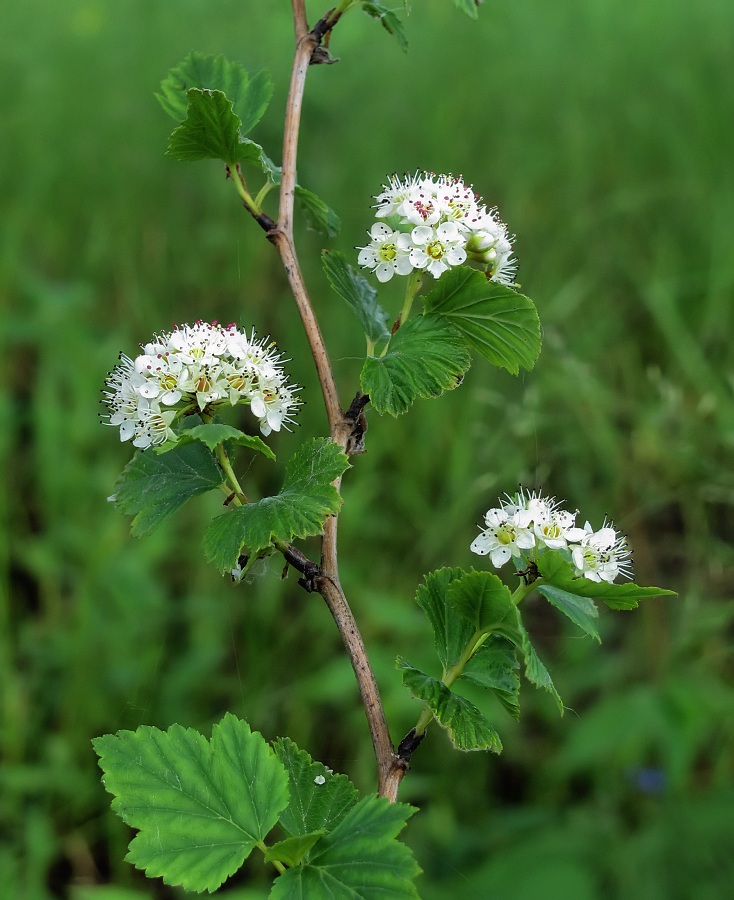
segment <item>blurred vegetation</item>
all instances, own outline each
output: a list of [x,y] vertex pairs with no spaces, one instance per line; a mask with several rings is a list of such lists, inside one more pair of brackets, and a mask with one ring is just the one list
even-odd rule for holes
[[[519,482],[564,497],[598,525],[606,512],[632,538],[638,582],[676,588],[679,598],[653,601],[634,614],[602,612],[604,645],[593,647],[537,601],[529,622],[570,711],[559,721],[551,700],[525,688],[521,723],[496,710],[506,752],[500,757],[452,752],[444,735],[432,732],[416,756],[402,795],[422,808],[406,833],[423,869],[421,896],[432,898],[715,900],[734,895],[734,423],[733,188],[731,91],[734,8],[729,0],[621,5],[610,0],[487,2],[473,24],[447,2],[413,3],[408,56],[372,21],[353,12],[339,25],[330,49],[342,62],[311,70],[305,105],[299,178],[343,215],[343,232],[332,244],[347,253],[364,241],[371,199],[388,173],[422,168],[462,173],[516,231],[522,288],[538,303],[546,343],[536,370],[517,380],[478,361],[460,389],[395,421],[369,416],[368,450],[345,480],[341,556],[344,582],[367,641],[396,740],[414,723],[416,711],[392,666],[397,652],[431,666],[430,630],[411,600],[422,573],[443,564],[472,565],[468,547],[484,510]],[[177,722],[204,730],[230,709],[270,738],[284,733],[367,791],[375,785],[369,741],[351,672],[326,609],[270,563],[246,585],[234,586],[201,564],[199,517],[220,502],[204,498],[142,543],[105,501],[130,450],[97,422],[99,387],[120,350],[130,353],[154,331],[203,316],[276,334],[309,401],[298,435],[279,434],[275,446],[286,459],[305,432],[322,434],[325,422],[305,342],[272,249],[242,211],[216,163],[176,164],[162,158],[170,123],[152,96],[165,72],[191,49],[232,55],[253,71],[268,66],[277,84],[273,107],[254,135],[278,159],[292,45],[289,3],[278,1],[25,0],[0,9],[2,98],[0,297],[2,303],[0,621],[0,883],[7,898],[105,900],[183,896],[146,880],[122,860],[131,834],[110,812],[89,739],[106,731]],[[364,341],[319,271],[319,237],[302,232],[300,252],[347,404],[355,390]],[[265,897],[266,874],[257,867],[227,890],[232,899]],[[256,492],[278,484],[277,468],[258,460],[246,477]]]

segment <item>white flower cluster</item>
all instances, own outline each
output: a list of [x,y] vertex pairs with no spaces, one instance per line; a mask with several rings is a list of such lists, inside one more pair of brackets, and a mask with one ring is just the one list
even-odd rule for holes
[[493,565],[498,569],[512,558],[531,559],[534,548],[544,548],[567,551],[577,575],[596,582],[613,582],[617,575],[631,577],[631,554],[625,537],[619,534],[606,521],[600,530],[594,531],[587,520],[583,529],[575,526],[576,515],[561,508],[561,503],[552,498],[547,498],[533,492],[526,493],[522,490],[516,495],[500,501],[500,507],[488,510],[485,516],[486,527],[471,544],[471,550],[480,555],[489,555]]
[[133,360],[121,353],[117,365],[106,378],[103,400],[109,410],[107,424],[119,427],[121,441],[132,440],[133,445],[142,449],[177,439],[171,425],[177,417],[194,413],[209,413],[219,405],[249,403],[252,412],[260,421],[260,432],[266,436],[293,421],[292,415],[301,402],[295,395],[300,388],[287,382],[275,344],[264,339],[256,340],[254,332],[248,337],[233,324],[226,326],[198,321],[192,325],[176,326],[172,332],[156,335],[151,343],[141,345],[142,353]]
[[489,279],[508,285],[513,284],[517,263],[512,257],[512,247],[506,226],[498,218],[495,210],[488,210],[471,188],[458,177],[428,173],[417,174],[401,179],[393,175],[377,197],[376,219],[381,219],[370,228],[371,243],[360,249],[358,261],[361,266],[374,272],[379,282],[388,282],[395,274],[408,275],[415,269],[428,271],[435,279],[452,267],[463,264],[468,259],[483,265]]

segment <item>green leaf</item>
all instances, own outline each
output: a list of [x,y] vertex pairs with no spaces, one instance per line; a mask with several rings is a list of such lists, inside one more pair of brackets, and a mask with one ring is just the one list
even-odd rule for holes
[[249,139],[245,138],[241,143],[239,153],[239,161],[253,166],[258,169],[266,175],[269,181],[276,185],[280,184],[282,176],[282,168],[277,166],[267,155],[261,145]]
[[541,340],[539,319],[533,301],[504,285],[488,280],[484,274],[468,267],[454,267],[442,276],[434,290],[423,298],[427,310],[445,317],[460,331],[471,347],[495,365],[506,369],[513,374],[518,374],[520,366],[528,370],[532,368],[540,352]]
[[[341,227],[341,222],[336,212],[327,205],[322,199],[312,192],[296,183],[295,188],[295,197],[306,220],[307,227],[328,237],[333,237],[337,235]],[[282,179],[282,169],[276,165],[267,155],[261,146],[246,138],[240,145],[239,154],[239,161],[253,166],[263,172],[272,184],[279,185]]]
[[234,112],[241,121],[240,134],[244,137],[262,117],[271,99],[273,87],[269,73],[264,70],[251,78],[242,65],[227,59],[222,55],[212,56],[193,51],[182,63],[170,70],[161,85],[161,92],[156,96],[164,110],[180,123],[187,117],[188,103],[187,92],[192,88],[223,92],[232,103]]
[[470,365],[470,358],[464,339],[450,324],[437,316],[427,315],[408,319],[392,337],[386,355],[380,357],[368,356],[364,364],[360,378],[362,391],[370,395],[370,402],[378,412],[397,416],[407,411],[417,398],[433,398],[458,386]]
[[284,768],[261,735],[229,713],[213,729],[211,743],[196,731],[174,724],[166,732],[147,726],[97,738],[93,743],[103,769],[105,786],[115,797],[111,805],[121,818],[139,831],[130,844],[127,859],[151,877],[161,876],[168,885],[180,885],[191,891],[216,890],[224,880],[238,870],[255,845],[270,832],[288,801],[288,779]]
[[465,666],[459,680],[464,679],[489,689],[494,692],[503,706],[509,714],[518,719],[520,714],[519,699],[520,681],[518,673],[519,666],[514,648],[510,642],[501,637],[493,636],[482,645]]
[[322,199],[312,192],[296,184],[295,189],[295,196],[306,220],[307,227],[327,237],[332,238],[338,234],[342,224],[338,216]]
[[640,600],[660,596],[675,596],[676,592],[655,587],[641,587],[631,582],[619,583],[595,582],[575,576],[572,564],[558,552],[546,551],[539,556],[537,562],[538,570],[546,582],[571,594],[586,598],[598,598],[611,608],[621,610],[629,610],[637,607]]
[[403,683],[415,698],[427,704],[441,726],[445,728],[452,742],[456,748],[464,751],[487,750],[497,753],[502,752],[502,745],[498,733],[480,710],[467,700],[450,690],[446,685],[415,668],[398,656],[396,666],[402,673]]
[[266,862],[280,861],[287,866],[298,866],[304,858],[323,835],[327,833],[326,829],[321,830],[307,834],[290,837],[270,847],[265,854],[264,858]]
[[408,42],[404,27],[404,23],[394,11],[389,9],[377,0],[364,0],[361,4],[362,9],[370,16],[380,21],[381,25],[387,32],[395,37],[399,45],[403,51],[407,52],[408,48]]
[[510,591],[498,577],[491,573],[472,570],[451,583],[448,589],[448,598],[454,609],[470,623],[475,631],[495,631],[508,619],[513,622],[515,610]]
[[454,0],[454,5],[465,13],[471,18],[476,20],[478,17],[478,6],[482,4],[485,0]]
[[213,451],[220,444],[228,442],[247,447],[249,449],[261,453],[271,460],[275,461],[275,455],[268,445],[259,437],[246,434],[233,427],[218,423],[209,423],[195,426],[180,433],[178,442],[178,446],[195,441],[200,441]]
[[332,832],[322,837],[312,850],[308,861],[287,871],[276,879],[269,900],[303,900],[307,898],[337,900],[374,900],[385,897],[394,900],[417,900],[418,896],[413,879],[421,872],[409,848],[395,839],[415,809],[403,803],[391,803],[385,798],[367,796],[354,806]]
[[192,88],[187,93],[189,102],[187,119],[170,135],[166,156],[182,161],[194,161],[204,159],[216,159],[224,161],[228,166],[234,166],[239,160],[241,147],[239,133],[241,123],[239,118],[233,111],[232,103],[222,91],[208,91]]
[[279,738],[273,744],[274,750],[288,773],[290,801],[280,817],[280,824],[291,835],[307,836],[312,833],[320,833],[324,830],[332,831],[359,799],[358,792],[347,776],[333,773],[321,763],[313,760],[307,752],[300,749],[289,738]]
[[123,471],[115,487],[115,501],[124,513],[133,516],[132,533],[138,537],[152,533],[165,518],[194,496],[219,488],[225,479],[212,453],[199,442],[174,448],[164,455],[138,451]]
[[322,254],[322,266],[332,288],[350,307],[358,319],[367,337],[372,344],[389,339],[390,335],[387,325],[387,314],[377,302],[377,291],[364,276],[347,263],[343,253],[325,250]]
[[289,542],[295,537],[302,538],[320,533],[326,517],[337,512],[342,502],[338,492],[331,483],[343,473],[349,465],[347,458],[337,445],[328,439],[315,438],[308,441],[301,446],[287,464],[283,486],[278,494],[229,511],[211,521],[205,533],[204,546],[206,557],[223,572],[234,567],[244,545],[250,556],[255,556],[276,541]]
[[550,584],[537,585],[538,592],[542,595],[555,607],[565,615],[587,634],[600,643],[601,641],[597,625],[598,611],[593,601],[589,598],[570,593]]
[[464,573],[460,568],[450,568],[446,567],[426,575],[422,584],[418,587],[415,598],[416,602],[426,615],[433,629],[436,649],[445,672],[458,661],[475,629],[463,616],[458,615],[449,600],[449,588],[453,581],[461,577]]
[[526,678],[537,687],[550,693],[555,701],[561,715],[565,714],[563,702],[554,685],[547,669],[538,656],[522,623],[519,613],[516,609],[517,616],[515,645],[522,651],[524,659],[524,669]]

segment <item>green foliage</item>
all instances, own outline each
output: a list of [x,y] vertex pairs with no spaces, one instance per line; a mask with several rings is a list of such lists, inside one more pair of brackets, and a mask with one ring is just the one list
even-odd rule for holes
[[333,831],[319,840],[304,864],[290,869],[276,879],[269,900],[301,900],[306,897],[329,897],[335,900],[371,900],[383,896],[413,900],[418,894],[412,880],[421,872],[409,849],[395,839],[415,809],[403,803],[390,803],[387,799],[369,796],[353,806]]
[[565,615],[587,634],[600,643],[601,641],[597,626],[598,611],[594,603],[590,598],[570,593],[550,584],[544,584],[537,587],[538,592],[544,596],[551,604]]
[[275,844],[267,850],[264,857],[266,862],[280,862],[289,867],[299,865],[322,836],[327,833],[326,828],[317,831],[289,837]]
[[115,487],[115,502],[124,513],[133,516],[132,533],[138,537],[150,534],[173,512],[194,496],[219,488],[225,480],[212,452],[198,442],[176,447],[165,454],[138,451],[123,471]]
[[196,731],[173,724],[166,732],[144,725],[135,732],[125,731],[95,739],[94,746],[99,755],[106,788],[116,797],[111,804],[124,821],[139,830],[130,845],[128,860],[151,876],[161,876],[167,884],[180,885],[191,891],[214,891],[224,880],[238,870],[253,848],[270,832],[288,801],[288,779],[284,768],[262,737],[229,713],[214,727],[210,743]]
[[[672,596],[676,592],[655,587],[641,587],[633,583],[619,583],[595,582],[575,576],[572,565],[558,552],[547,552],[540,555],[537,562],[539,572],[548,582],[565,593],[586,598],[599,598],[610,608],[620,610],[629,610],[637,607],[640,600],[661,596]],[[552,600],[540,586],[539,591]],[[582,602],[577,604],[578,611],[584,606]],[[584,627],[580,622],[576,622],[580,627]],[[556,600],[560,596],[556,593]],[[570,601],[566,600],[567,607]]]
[[187,92],[188,104],[188,114],[186,120],[172,132],[165,155],[180,161],[195,161],[205,159],[220,159],[232,168],[239,160],[242,148],[240,137],[241,121],[233,111],[232,101],[221,91],[211,91],[192,88]]
[[223,572],[235,566],[244,545],[252,558],[268,547],[275,541],[288,542],[296,537],[302,538],[319,533],[327,516],[337,512],[342,502],[338,492],[331,482],[341,475],[349,466],[347,458],[336,445],[328,439],[313,438],[304,443],[287,463],[282,490],[276,495],[243,505],[214,519],[206,529],[204,547],[207,558]]
[[418,587],[415,597],[416,602],[426,615],[433,629],[436,649],[445,672],[458,661],[475,630],[471,623],[464,617],[458,615],[449,599],[449,589],[451,584],[463,574],[462,569],[445,567],[426,575],[422,584]]
[[247,138],[245,138],[242,143],[240,154],[240,161],[246,164],[253,166],[266,175],[269,181],[276,185],[280,184],[282,173],[282,168],[276,165],[265,152],[262,146]]
[[458,329],[471,348],[499,367],[504,368],[513,374],[518,374],[520,367],[531,370],[536,362],[541,346],[540,324],[533,301],[504,285],[487,280],[484,274],[460,265],[450,270],[443,275],[434,289],[423,298],[427,311],[439,314]]
[[179,446],[192,441],[201,441],[213,452],[217,446],[226,443],[242,446],[266,456],[270,460],[275,461],[275,455],[269,446],[258,436],[248,435],[228,425],[219,423],[208,423],[195,426],[180,433],[178,440]]
[[339,216],[317,195],[297,184],[295,190],[295,196],[306,220],[307,227],[329,238],[335,237],[340,232],[341,222]]
[[549,672],[540,659],[531,642],[528,634],[523,625],[518,612],[516,626],[518,637],[513,642],[522,652],[524,659],[524,672],[527,679],[537,687],[550,693],[555,701],[561,716],[564,712],[564,704],[554,685]]
[[464,12],[472,19],[478,19],[478,8],[485,0],[454,0],[455,6]]
[[[192,729],[174,725],[165,732],[147,726],[98,738],[93,742],[104,773],[104,785],[114,796],[112,807],[125,822],[138,830],[130,845],[127,861],[172,885],[180,885],[191,891],[214,891],[241,866],[256,845],[263,851],[265,860],[292,868],[276,880],[270,897],[291,898],[319,895],[320,885],[334,897],[372,898],[379,893],[408,898],[418,897],[412,881],[420,871],[409,849],[395,839],[415,809],[369,795],[358,802],[356,790],[345,776],[334,775],[288,739],[277,740],[274,753],[258,732],[228,713],[213,729],[211,742]],[[267,848],[263,842],[278,821],[291,835]]]
[[459,386],[470,365],[470,358],[461,335],[448,323],[437,316],[426,315],[408,319],[391,338],[386,354],[380,357],[370,356],[365,361],[360,378],[361,390],[369,395],[372,406],[379,412],[397,416],[407,411],[416,399],[436,397]]
[[[340,231],[341,223],[339,216],[320,197],[296,183],[294,190],[296,200],[309,228],[327,237],[334,237]],[[273,162],[260,145],[248,139],[244,139],[241,143],[239,149],[239,161],[254,167],[266,175],[268,181],[274,185],[280,185],[283,170]]]
[[251,78],[242,65],[229,60],[223,55],[213,56],[194,51],[177,66],[171,69],[161,85],[161,91],[156,96],[164,110],[176,120],[182,123],[190,113],[190,100],[189,91],[194,88],[200,91],[221,92],[231,101],[234,113],[239,121],[239,134],[244,137],[258,122],[264,114],[272,96],[272,83],[268,71],[262,71]]
[[368,15],[380,21],[381,25],[387,32],[395,37],[399,45],[403,51],[407,52],[408,48],[408,42],[404,24],[400,17],[393,10],[388,8],[379,0],[362,0],[361,7]]
[[377,301],[377,292],[368,279],[348,264],[343,254],[336,251],[322,251],[322,266],[332,288],[345,301],[355,314],[367,338],[372,344],[389,339],[390,335],[387,325],[387,314]]
[[397,667],[402,673],[403,683],[415,698],[427,704],[441,726],[445,728],[452,742],[457,749],[465,751],[480,750],[490,750],[496,753],[502,753],[502,743],[496,730],[479,709],[467,700],[454,692],[440,681],[418,670],[398,656]]
[[[170,136],[166,155],[181,161],[194,161],[204,159],[220,159],[231,167],[243,162],[254,166],[265,173],[272,184],[280,184],[281,171],[266,154],[261,146],[245,137],[264,114],[273,92],[269,73],[262,71],[252,78],[240,64],[231,62],[222,56],[208,56],[194,52],[179,66],[171,70],[161,86],[161,93],[156,95],[166,112],[182,123]],[[328,237],[334,237],[340,231],[340,220],[336,214],[319,196],[297,184],[295,194],[308,227]]]
[[449,602],[455,611],[469,622],[476,632],[493,632],[501,630],[503,625],[508,619],[511,623],[517,613],[509,590],[497,576],[487,572],[471,571],[452,581],[448,589]]
[[[298,175],[324,197],[339,198],[347,254],[363,232],[369,195],[388,171],[458,167],[517,232],[522,290],[542,300],[544,348],[532,377],[516,381],[480,361],[450,403],[424,404],[397,420],[372,423],[341,533],[344,574],[370,621],[370,653],[391,715],[411,720],[416,706],[391,670],[396,653],[422,639],[425,622],[408,600],[423,572],[449,562],[472,564],[465,547],[488,500],[518,483],[542,485],[599,518],[609,511],[626,527],[645,583],[680,588],[681,602],[644,601],[634,617],[605,615],[602,647],[545,625],[557,612],[532,600],[544,653],[573,716],[557,722],[540,692],[523,694],[525,718],[492,765],[436,739],[417,753],[404,788],[432,798],[407,833],[426,874],[418,881],[424,900],[555,896],[620,897],[729,896],[732,880],[732,675],[725,636],[732,628],[731,391],[725,375],[733,370],[730,231],[734,215],[725,150],[734,140],[728,75],[734,8],[728,0],[683,6],[657,0],[627,8],[606,0],[486,5],[477,23],[456,14],[451,3],[412,4],[411,42],[441,61],[442,84],[455,101],[439,108],[451,127],[436,128],[437,94],[409,80],[419,54],[404,57],[365,20],[358,47],[348,17],[332,43],[343,64],[311,70]],[[292,579],[257,578],[237,588],[198,567],[200,538],[192,503],[147,541],[127,541],[127,523],[100,506],[130,453],[89,415],[89,400],[118,350],[169,324],[210,314],[275,331],[311,384],[279,272],[216,176],[155,159],[162,125],[147,97],[168,63],[190,46],[222,47],[222,25],[243,16],[243,3],[182,4],[172,16],[157,4],[115,4],[30,2],[2,6],[3,25],[24,38],[10,47],[6,67],[30,74],[3,97],[2,350],[9,374],[0,387],[3,533],[0,658],[5,714],[1,731],[2,883],[8,896],[45,900],[68,889],[74,900],[105,900],[133,890],[63,884],[86,878],[85,843],[111,884],[131,884],[120,850],[129,839],[126,826],[109,815],[87,736],[139,724],[212,721],[229,698],[246,696],[248,715],[280,726],[320,758],[345,749],[337,734],[365,727],[344,667],[325,665],[335,639],[316,603],[302,603]],[[289,4],[248,3],[247,67],[287,72],[293,50]],[[345,385],[360,372],[348,313],[328,304],[314,252],[301,257]],[[368,741],[348,749],[350,770],[367,785],[374,774]],[[277,635],[289,666],[263,667],[257,648]],[[669,787],[652,793],[631,774],[652,761]],[[247,475],[259,497],[272,492],[272,467],[257,466]],[[260,865],[236,898],[268,896]],[[266,116],[257,138],[276,149],[281,136]],[[241,30],[232,26],[224,37],[230,56],[242,51]],[[630,687],[641,683],[649,699],[637,705]],[[375,89],[390,66],[392,90]],[[582,760],[576,731],[588,722]],[[315,705],[315,672],[327,701]],[[411,476],[400,466],[409,447]]]
[[345,775],[336,775],[319,762],[313,760],[306,751],[301,750],[288,738],[280,738],[273,743],[275,752],[288,773],[290,798],[287,808],[281,813],[280,824],[292,836],[304,836],[334,829],[358,800],[358,791]]
[[520,713],[519,700],[520,681],[517,671],[519,667],[514,648],[510,642],[498,636],[492,636],[472,655],[459,678],[474,683],[493,691],[506,711],[518,720]]

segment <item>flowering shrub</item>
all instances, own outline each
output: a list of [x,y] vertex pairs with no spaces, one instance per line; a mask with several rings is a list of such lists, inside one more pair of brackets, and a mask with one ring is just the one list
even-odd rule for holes
[[[541,347],[540,323],[533,300],[516,291],[511,241],[505,225],[460,178],[426,173],[391,179],[377,196],[376,217],[357,262],[381,283],[406,275],[405,298],[397,318],[379,305],[376,287],[338,251],[323,251],[323,270],[332,289],[350,308],[367,345],[357,390],[344,410],[296,253],[293,232],[294,203],[297,199],[307,223],[328,238],[336,234],[339,218],[324,202],[295,181],[299,114],[309,63],[330,61],[324,41],[349,9],[362,9],[403,42],[402,19],[380,3],[343,0],[309,30],[302,1],[293,0],[297,44],[286,114],[282,166],[276,166],[262,147],[246,136],[268,107],[272,88],[267,72],[251,77],[242,66],[223,58],[192,54],[168,74],[157,98],[176,122],[166,153],[175,160],[219,159],[241,203],[278,252],[309,342],[329,422],[329,437],[306,439],[290,454],[279,493],[254,500],[236,472],[238,452],[254,452],[272,462],[276,456],[264,440],[216,420],[224,409],[247,404],[264,437],[291,424],[300,403],[297,386],[289,384],[276,346],[232,326],[200,321],[156,336],[134,360],[123,355],[104,383],[105,420],[138,449],[117,483],[113,502],[133,519],[133,534],[146,535],[192,497],[215,490],[225,495],[224,510],[203,525],[205,557],[238,585],[256,560],[278,553],[299,574],[298,585],[323,597],[338,627],[358,683],[377,765],[377,794],[362,797],[346,776],[336,774],[286,738],[270,742],[230,713],[213,727],[211,739],[175,724],[164,732],[150,726],[101,737],[94,742],[116,812],[136,830],[127,859],[146,873],[192,891],[214,891],[257,849],[275,872],[272,900],[418,896],[414,882],[419,866],[397,836],[415,809],[396,800],[413,755],[435,721],[459,751],[503,751],[496,707],[481,708],[462,693],[467,685],[480,688],[513,718],[520,715],[520,675],[549,695],[562,715],[565,706],[523,623],[523,606],[534,593],[599,642],[597,599],[613,609],[632,609],[647,597],[671,592],[614,580],[631,574],[628,542],[607,522],[596,532],[553,498],[522,490],[488,511],[471,549],[499,569],[512,559],[518,568],[513,589],[492,572],[445,567],[425,575],[414,596],[434,632],[436,671],[425,673],[400,656],[395,663],[406,690],[421,705],[415,726],[394,746],[362,637],[338,577],[337,534],[341,479],[365,447],[366,411],[394,417],[408,413],[413,404],[458,388],[476,355],[513,374],[533,368]],[[297,542],[318,535],[322,540],[319,560],[308,558]],[[265,199],[279,186],[278,211],[264,209]],[[476,2],[459,0],[463,10],[476,17]]]

